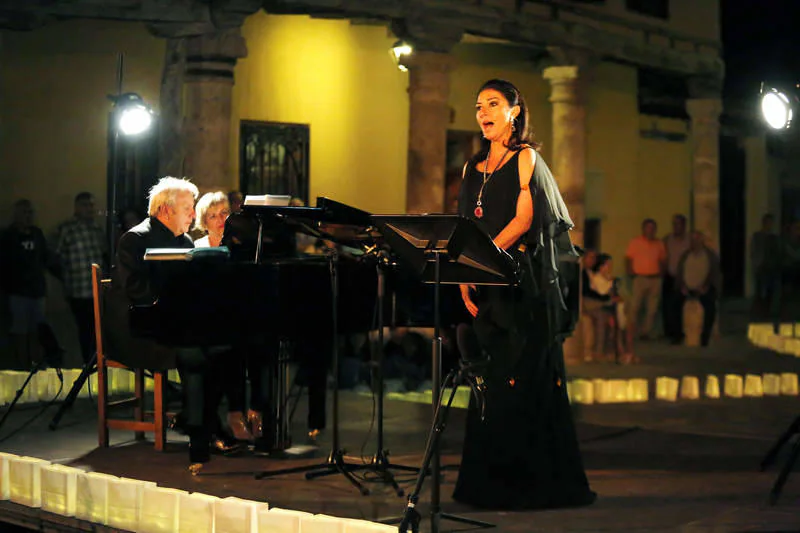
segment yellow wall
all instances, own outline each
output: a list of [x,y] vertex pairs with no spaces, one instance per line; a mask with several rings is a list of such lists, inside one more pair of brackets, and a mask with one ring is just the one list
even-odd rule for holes
[[[149,35],[143,25],[102,21],[70,21],[54,23],[30,32],[2,32],[0,51],[0,190],[3,194],[0,203],[0,228],[10,223],[13,202],[26,196],[35,204],[37,224],[48,234],[73,213],[73,200],[76,193],[85,190],[95,194],[97,211],[104,212],[106,200],[106,142],[107,114],[111,106],[105,95],[116,92],[116,56],[119,51],[125,53],[125,81],[122,90],[139,92],[149,104],[157,107],[165,42]],[[74,322],[62,292],[61,284],[49,277],[48,283],[47,317],[67,353],[65,361],[68,366],[80,366],[79,350]],[[98,217],[98,222],[103,223],[105,217]]]
[[[320,20],[302,16],[278,16],[259,13],[248,18],[243,29],[250,55],[237,64],[233,101],[230,186],[238,185],[239,131],[240,119],[310,124],[311,137],[311,197],[326,196],[375,212],[404,211],[408,128],[407,75],[397,70],[387,53],[394,39],[383,26],[352,25],[347,21]],[[157,104],[164,44],[137,24],[77,21],[54,24],[30,33],[3,32],[2,137],[3,184],[8,199],[0,212],[7,219],[12,199],[30,196],[38,206],[40,224],[47,230],[70,214],[72,196],[85,188],[97,194],[99,210],[105,201],[105,119],[109,105],[104,96],[114,90],[116,51],[126,52],[126,89],[139,91],[153,106]],[[602,248],[621,259],[628,240],[637,234],[641,218],[654,217],[666,233],[672,213],[688,213],[690,172],[688,143],[639,138],[639,130],[656,126],[663,131],[686,131],[686,123],[638,116],[636,93],[636,71],[632,67],[603,63],[593,73],[587,98],[587,214],[602,217]],[[481,44],[461,44],[454,51],[456,62],[451,78],[450,104],[454,113],[450,129],[476,131],[474,116],[475,91],[486,78],[503,77],[515,82],[527,99],[536,140],[543,143],[542,155],[549,160],[552,137],[549,87],[521,50]]]
[[[587,173],[587,196],[585,200],[587,213],[601,213],[601,249],[613,256],[616,270],[623,266],[622,258],[628,241],[632,235],[629,228],[639,226],[642,184],[637,173],[636,149],[638,142],[637,76],[634,68],[604,63],[596,67],[588,84],[586,109],[587,137],[586,169]],[[601,184],[594,183],[600,178]]]
[[106,195],[106,138],[107,116],[111,104],[105,96],[116,91],[116,57],[118,52],[125,53],[125,76],[123,90],[137,92],[157,108],[164,41],[151,36],[141,24],[100,21],[69,21],[54,23],[30,32],[3,31],[0,52],[0,162],[0,184],[4,193],[0,208],[0,226],[9,220],[13,201],[26,196],[34,202],[38,223],[46,231],[52,230],[58,222],[71,216],[74,195],[84,189],[94,193],[98,210],[104,210]]
[[238,181],[240,119],[310,124],[310,199],[326,196],[372,212],[404,212],[406,199],[405,192],[407,158],[408,118],[407,75],[398,70],[388,54],[394,40],[383,26],[352,25],[347,21],[320,20],[302,16],[278,16],[259,13],[248,18],[243,29],[249,51],[248,57],[236,64],[231,143],[232,176]]
[[674,214],[683,214],[691,219],[690,211],[692,198],[691,153],[688,124],[680,120],[658,118],[648,116],[641,119],[641,130],[651,130],[654,126],[658,131],[681,133],[686,134],[686,140],[682,141],[657,140],[642,138],[639,144],[639,171],[644,188],[642,198],[646,211],[642,214],[655,219],[659,227],[659,234],[665,235],[671,231],[671,219]]
[[530,62],[526,63],[515,58],[512,51],[487,45],[460,44],[453,51],[457,64],[451,74],[450,96],[449,101],[454,117],[449,129],[479,132],[475,116],[476,92],[485,81],[494,78],[503,78],[513,83],[521,91],[529,110],[529,126],[533,140],[542,143],[541,153],[545,159],[549,157],[552,137],[551,122],[552,109],[549,100],[549,88],[548,84]]

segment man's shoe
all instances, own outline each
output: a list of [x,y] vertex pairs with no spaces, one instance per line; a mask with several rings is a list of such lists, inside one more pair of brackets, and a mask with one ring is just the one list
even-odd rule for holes
[[215,453],[223,455],[231,455],[241,451],[241,446],[238,441],[229,435],[223,434],[216,435],[212,435],[210,443],[210,449]]

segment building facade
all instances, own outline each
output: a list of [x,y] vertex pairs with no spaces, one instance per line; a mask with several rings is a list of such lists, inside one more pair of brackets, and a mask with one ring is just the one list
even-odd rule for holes
[[[245,188],[250,193],[290,193],[309,201],[323,195],[375,213],[438,212],[450,209],[461,168],[475,141],[474,102],[477,88],[488,78],[507,78],[521,89],[531,110],[531,125],[578,225],[574,238],[613,254],[621,273],[626,242],[639,233],[642,218],[655,218],[664,234],[674,213],[684,213],[719,246],[720,227],[720,145],[724,64],[721,56],[719,2],[686,0],[421,0],[406,2],[375,0],[233,0],[217,3],[190,0],[169,3],[152,0],[95,2],[67,0],[0,9],[0,153],[6,201],[0,211],[7,220],[13,198],[29,197],[38,208],[40,223],[46,230],[70,214],[73,195],[80,190],[94,191],[101,205],[106,196],[108,94],[116,92],[118,56],[124,54],[122,92],[136,91],[158,111],[159,173],[189,176],[204,190]],[[744,242],[763,210],[777,211],[777,171],[759,130],[731,132],[739,150],[746,152],[747,217],[737,242]],[[405,72],[398,69],[389,50],[400,40],[414,47]]]

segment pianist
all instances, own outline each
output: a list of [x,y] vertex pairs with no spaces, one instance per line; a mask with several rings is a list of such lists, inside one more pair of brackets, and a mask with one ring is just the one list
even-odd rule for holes
[[152,262],[143,260],[147,248],[193,248],[192,240],[187,234],[195,214],[194,203],[198,195],[198,188],[188,180],[165,176],[149,190],[149,217],[125,233],[120,239],[105,311],[110,352],[113,359],[131,367],[159,370],[178,368],[181,373],[184,396],[183,412],[190,439],[190,463],[195,464],[208,462],[210,433],[208,421],[212,411],[204,400],[207,396],[208,377],[212,372],[209,359],[202,349],[168,347],[152,340],[132,335],[129,322],[129,310],[131,305],[151,305],[155,303],[172,266],[169,262]]

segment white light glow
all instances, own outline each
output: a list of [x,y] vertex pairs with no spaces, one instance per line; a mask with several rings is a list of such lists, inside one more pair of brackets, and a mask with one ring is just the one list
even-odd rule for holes
[[793,116],[793,111],[789,99],[785,94],[773,89],[762,96],[761,105],[762,115],[769,126],[774,129],[785,129],[790,126]]
[[141,105],[134,105],[123,108],[120,113],[119,124],[120,132],[124,135],[136,135],[148,130],[152,124],[153,118],[152,113],[145,107]]
[[404,72],[408,71],[408,63],[405,58],[413,54],[413,47],[407,43],[402,41],[397,41],[391,50],[391,54],[399,69]]
[[395,45],[392,50],[394,54],[396,60],[399,60],[403,56],[411,55],[413,52],[413,48],[409,45],[405,43],[400,43],[402,44]]

